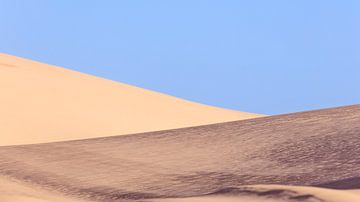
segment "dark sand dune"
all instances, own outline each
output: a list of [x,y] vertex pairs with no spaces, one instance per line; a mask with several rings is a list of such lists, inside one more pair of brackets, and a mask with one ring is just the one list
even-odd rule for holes
[[[19,146],[0,146],[0,175],[8,177],[51,190],[85,199],[104,201],[143,200],[190,197],[243,193],[245,188],[241,185],[272,184],[314,186],[343,189],[360,189],[360,105],[290,114],[188,128],[130,135],[83,140]],[[322,201],[314,197],[301,195],[294,201]],[[277,194],[271,188],[267,194]],[[288,194],[283,190],[278,193]]]

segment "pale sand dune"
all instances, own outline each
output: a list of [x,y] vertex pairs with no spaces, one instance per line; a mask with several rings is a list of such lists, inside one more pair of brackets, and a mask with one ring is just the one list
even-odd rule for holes
[[256,114],[227,110],[195,103],[158,93],[96,77],[73,71],[4,54],[0,54],[0,135],[0,145],[26,144],[88,138],[95,137],[117,135],[177,128],[237,120],[252,118],[260,116]]
[[38,188],[91,201],[117,202],[122,201],[137,201],[178,200],[187,201],[187,199],[205,201],[214,200],[245,201],[252,197],[259,201],[273,199],[278,201],[311,202],[357,202],[357,191],[342,191],[304,187],[290,187],[262,185],[254,186],[258,184],[275,184],[344,189],[360,189],[360,105],[344,107],[275,116],[173,130],[81,140],[41,144],[10,146],[0,146],[0,175]]

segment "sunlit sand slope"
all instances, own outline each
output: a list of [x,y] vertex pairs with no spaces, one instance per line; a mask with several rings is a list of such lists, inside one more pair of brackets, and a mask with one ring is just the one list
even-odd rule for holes
[[[352,106],[269,117],[196,127],[131,135],[32,145],[0,147],[0,175],[35,186],[88,200],[109,201],[174,199],[178,198],[239,195],[244,185],[265,184],[274,184],[310,186],[344,189],[360,189],[360,104]],[[305,201],[317,201],[309,197]],[[320,194],[317,198],[325,198]],[[301,197],[293,199],[301,201]]]
[[0,55],[0,145],[24,144],[78,139],[152,131],[192,126],[258,117],[260,115],[222,109],[203,105],[179,99],[162,94],[123,84],[65,69],[3,54]]

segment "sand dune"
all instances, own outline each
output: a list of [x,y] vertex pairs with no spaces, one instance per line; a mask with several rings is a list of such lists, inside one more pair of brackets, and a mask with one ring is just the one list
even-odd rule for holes
[[77,72],[8,55],[0,54],[0,98],[1,102],[0,109],[0,145],[25,144],[69,140],[152,131],[185,127],[252,118],[260,115],[228,110],[198,104],[162,94],[88,75]]
[[[360,190],[337,190],[312,187],[286,186],[282,185],[255,185],[251,186],[242,186],[226,193],[217,193],[194,197],[174,198],[161,198],[141,200],[141,201],[156,202],[287,202],[291,201],[310,202],[358,202],[360,199]],[[60,193],[44,189],[11,179],[0,178],[0,201],[5,202],[87,202],[96,201],[91,199],[85,200],[64,195]]]
[[[12,179],[46,190],[89,201],[190,201],[250,201],[300,201],[315,202],[319,201],[338,202],[359,202],[358,190],[352,191],[285,186],[283,185],[311,186],[344,189],[360,189],[360,183],[360,105],[275,116],[195,127],[130,135],[41,144],[0,147],[0,175]],[[258,184],[282,184],[281,187],[273,185],[255,185]]]
[[[237,188],[235,192],[207,194],[207,195],[193,197],[163,198],[132,200],[132,201],[165,202],[287,202],[291,201],[310,202],[360,202],[360,190],[337,190],[312,187],[287,186],[283,185],[254,185],[252,186],[244,186]],[[9,179],[0,178],[0,201],[5,202],[86,202],[97,201],[90,199],[85,200],[64,195],[60,193],[44,189],[21,182]]]
[[85,200],[78,199],[69,197],[59,193],[49,191],[45,189],[45,190],[40,187],[32,186],[23,182],[12,179],[4,178],[0,177],[0,201],[3,202],[85,202]]

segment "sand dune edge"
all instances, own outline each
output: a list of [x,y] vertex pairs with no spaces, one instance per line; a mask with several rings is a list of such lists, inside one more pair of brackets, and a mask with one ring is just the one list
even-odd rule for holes
[[160,93],[74,71],[59,67],[4,54],[0,54],[0,117],[0,145],[18,145],[91,138],[172,129],[259,117],[263,115],[224,109],[205,105],[181,99]]

